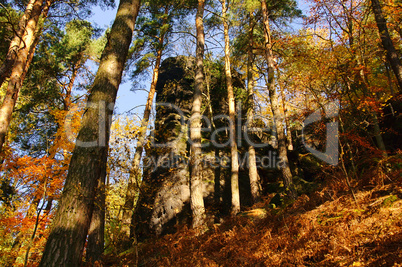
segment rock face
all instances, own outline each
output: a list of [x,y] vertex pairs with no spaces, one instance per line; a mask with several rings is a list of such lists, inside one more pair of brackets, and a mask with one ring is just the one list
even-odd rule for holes
[[[168,58],[161,64],[159,77],[156,89],[156,109],[155,128],[151,135],[151,144],[147,151],[144,163],[143,185],[134,220],[136,224],[136,234],[141,239],[151,235],[158,235],[174,231],[177,224],[187,223],[191,222],[191,212],[189,203],[190,197],[189,145],[188,140],[189,133],[187,124],[190,117],[193,97],[194,69],[194,59],[181,56],[174,58]],[[203,148],[204,163],[202,173],[204,188],[204,198],[207,212],[211,213],[221,203],[228,203],[229,207],[224,206],[223,210],[230,208],[230,168],[222,167],[214,161],[216,156],[230,160],[229,147],[217,149],[210,145]],[[210,105],[216,114],[208,114],[209,107],[205,97],[203,105],[204,115],[210,118],[214,115],[221,114],[227,114],[227,94],[223,72],[215,68],[216,71],[209,76],[209,88],[211,96]],[[220,131],[219,142],[224,143],[227,138],[227,131]],[[211,132],[205,131],[203,135],[203,142],[210,142]],[[234,85],[241,90],[245,90],[241,80],[237,78]],[[225,121],[218,119],[214,121],[217,127],[224,127]],[[211,127],[204,121],[204,127]]]
[[143,185],[140,199],[138,205],[136,222],[139,227],[138,234],[147,236],[148,232],[158,235],[162,233],[167,224],[174,225],[180,213],[186,213],[183,217],[188,217],[189,207],[186,207],[190,197],[189,182],[189,171],[186,162],[187,148],[187,120],[190,115],[192,95],[192,85],[193,81],[191,77],[186,78],[186,74],[191,73],[193,61],[184,57],[168,58],[161,64],[159,77],[156,89],[156,108],[155,129],[151,135],[151,147],[147,151],[147,156],[144,160],[144,166]]

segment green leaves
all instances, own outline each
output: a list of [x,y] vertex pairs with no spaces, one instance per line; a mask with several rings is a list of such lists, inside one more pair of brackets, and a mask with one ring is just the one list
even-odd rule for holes
[[59,45],[55,47],[56,51],[59,55],[64,54],[68,63],[70,60],[77,61],[82,55],[90,46],[92,36],[94,32],[92,25],[88,21],[75,19],[66,24],[65,33]]

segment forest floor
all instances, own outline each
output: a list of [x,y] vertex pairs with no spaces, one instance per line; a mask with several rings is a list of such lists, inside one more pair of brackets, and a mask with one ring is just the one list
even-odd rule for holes
[[[335,192],[333,183],[307,195],[302,195],[293,203],[280,208],[268,208],[271,195],[234,218],[228,218],[221,224],[212,224],[203,235],[185,227],[180,228],[177,233],[151,240],[139,245],[139,255],[138,266],[304,266],[402,266],[402,179],[383,185],[372,186],[355,189],[356,202],[348,190]],[[106,266],[134,266],[135,253],[126,253],[108,263],[105,258]]]

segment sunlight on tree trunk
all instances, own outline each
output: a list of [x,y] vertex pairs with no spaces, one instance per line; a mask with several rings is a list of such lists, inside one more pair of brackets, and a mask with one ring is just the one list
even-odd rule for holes
[[[253,72],[253,63],[254,59],[253,50],[253,32],[255,24],[253,21],[254,20],[252,11],[249,14],[249,34],[248,32],[249,40],[248,46],[247,67],[247,92],[248,96],[247,101],[247,126],[253,127],[254,107],[254,84],[255,84]],[[254,146],[252,144],[248,144],[248,158],[247,156],[248,164],[249,174],[251,193],[253,203],[258,203],[261,199],[261,187],[258,175],[256,161],[256,155]]]
[[286,141],[283,126],[283,118],[280,109],[278,101],[278,96],[275,88],[274,79],[274,61],[272,47],[271,35],[269,23],[269,15],[266,4],[265,0],[261,1],[262,5],[262,11],[264,27],[265,47],[265,52],[266,62],[268,66],[268,83],[267,85],[269,93],[274,122],[276,127],[278,144],[278,149],[280,162],[284,185],[288,193],[291,198],[296,198],[296,192],[294,191],[293,180],[292,174],[290,170],[286,146]]
[[125,62],[132,39],[135,23],[141,0],[122,0],[119,5],[115,20],[111,29],[107,43],[102,55],[97,73],[88,99],[88,103],[82,119],[82,125],[78,135],[76,144],[70,164],[68,174],[58,208],[56,212],[51,231],[45,247],[40,266],[80,266],[82,255],[92,216],[96,188],[106,166],[111,119],[118,89],[120,85]]
[[[5,59],[0,69],[0,86],[2,85],[10,73],[13,66],[15,62],[17,57],[18,51],[20,49],[22,36],[24,36],[27,23],[33,14],[32,13],[33,8],[35,4],[35,2],[39,2],[41,0],[29,0],[26,7],[25,11],[19,22],[18,29],[10,43],[8,51]],[[23,48],[23,44],[21,48]]]
[[225,75],[228,94],[229,114],[229,124],[230,122],[229,131],[229,135],[231,151],[231,193],[232,197],[231,204],[231,215],[234,216],[240,211],[240,204],[239,181],[239,177],[238,179],[239,171],[238,155],[236,139],[235,114],[235,101],[233,89],[232,80],[230,58],[229,28],[229,25],[227,19],[227,9],[226,0],[221,0],[222,10],[222,15],[224,28],[225,52]]
[[205,41],[203,19],[205,0],[198,0],[198,4],[196,18],[196,35],[197,39],[196,54],[196,68],[194,90],[193,103],[191,113],[190,133],[191,149],[190,162],[191,166],[190,191],[190,204],[192,212],[192,227],[195,228],[202,226],[205,222],[205,210],[203,196],[203,191],[201,171],[201,114],[202,94],[204,87],[204,76],[203,69],[204,49]]
[[[282,82],[278,82],[281,96],[281,101],[283,113],[286,129],[286,136],[288,151],[292,151],[293,149],[292,132],[291,134],[289,119],[287,113],[286,101],[285,97],[286,98],[284,90],[284,86],[283,86]],[[280,72],[278,69],[278,80]]]
[[35,40],[35,34],[38,22],[42,9],[43,0],[37,0],[34,4],[32,9],[32,13],[26,25],[26,32],[22,39],[24,46],[19,50],[15,60],[15,63],[12,69],[5,96],[2,105],[0,109],[0,153],[3,147],[8,129],[12,116],[13,111],[18,98],[18,95],[22,86],[22,76],[25,76],[24,71],[26,67],[29,57],[29,53],[33,44]]

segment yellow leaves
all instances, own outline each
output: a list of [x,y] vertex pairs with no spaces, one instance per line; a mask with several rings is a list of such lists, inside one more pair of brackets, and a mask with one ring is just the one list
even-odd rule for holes
[[319,48],[324,49],[324,48],[328,48],[331,44],[329,40],[330,32],[328,28],[321,27],[311,28],[307,27],[307,28],[300,30],[299,29],[299,34],[310,47],[314,47],[315,49]]
[[251,210],[241,213],[240,216],[244,216],[248,217],[252,219],[262,219],[266,218],[268,214],[267,211],[267,210],[259,208]]
[[124,204],[125,200],[125,195],[127,183],[124,181],[119,182],[121,183],[116,183],[108,187],[106,192],[106,201],[108,208],[108,214],[109,214],[111,218],[116,218],[119,216],[120,206],[121,208]]
[[71,104],[69,111],[61,110],[51,110],[50,113],[55,119],[59,126],[56,135],[55,142],[49,154],[53,154],[60,150],[64,150],[71,151],[73,150],[76,136],[81,125],[81,119],[84,109],[79,105],[75,104]]
[[119,166],[126,165],[130,165],[131,157],[134,153],[136,144],[136,140],[141,130],[140,123],[135,117],[131,116],[117,116],[117,117],[112,124],[111,129],[110,143],[109,158],[109,166],[112,161]]
[[132,116],[117,116],[117,119],[112,123],[111,130],[111,139],[115,140],[120,138],[125,139],[129,139],[129,138],[133,139],[137,137],[138,134],[141,127],[139,127],[140,123],[139,120]]

